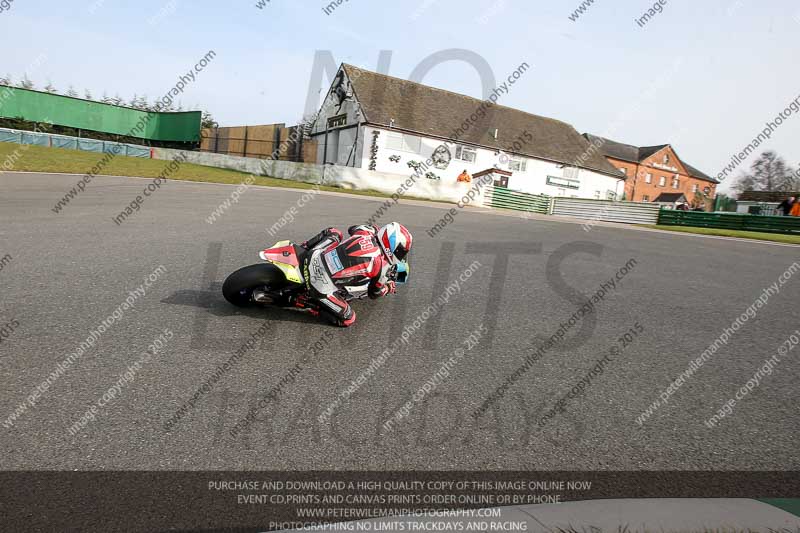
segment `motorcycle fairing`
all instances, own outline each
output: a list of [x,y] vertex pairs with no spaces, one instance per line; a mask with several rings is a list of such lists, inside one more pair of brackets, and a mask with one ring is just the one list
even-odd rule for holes
[[281,270],[289,281],[300,284],[304,284],[304,281],[300,267],[299,260],[295,246],[291,241],[286,240],[278,242],[272,247],[259,252],[260,258],[273,264]]

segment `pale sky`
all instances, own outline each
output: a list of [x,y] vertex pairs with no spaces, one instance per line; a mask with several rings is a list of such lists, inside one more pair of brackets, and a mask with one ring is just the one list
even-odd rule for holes
[[[273,0],[259,10],[255,0],[234,2],[141,0],[132,4],[118,0],[70,1],[15,0],[0,15],[4,51],[0,57],[0,71],[19,79],[26,70],[39,89],[49,81],[64,92],[72,84],[82,96],[85,87],[98,97],[105,91],[129,99],[135,93],[154,97],[165,92],[210,49],[218,55],[186,91],[182,104],[210,110],[221,125],[296,124],[303,114],[315,50],[330,50],[337,63],[346,62],[375,71],[380,49],[393,51],[389,74],[405,79],[423,59],[444,49],[461,48],[475,52],[487,61],[499,81],[524,61],[533,66],[500,103],[570,123],[581,133],[610,134],[613,139],[642,146],[671,143],[683,159],[714,176],[800,93],[797,55],[800,48],[800,3],[795,1],[713,0],[668,0],[664,10],[641,28],[635,21],[654,3],[636,0],[597,0],[575,23],[568,18],[581,1],[466,0],[346,1],[327,16],[322,8],[330,2]],[[480,98],[481,82],[475,70],[464,62],[448,62],[432,70],[424,83]],[[800,162],[800,115],[785,121],[764,147],[775,150],[796,168]],[[45,58],[34,70],[29,67],[41,53]]]

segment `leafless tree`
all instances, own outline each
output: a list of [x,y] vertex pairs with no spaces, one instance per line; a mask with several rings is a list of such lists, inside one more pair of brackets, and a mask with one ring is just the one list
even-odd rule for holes
[[20,81],[18,86],[21,88],[31,90],[35,88],[34,83],[28,78],[27,74],[24,74],[22,80]]
[[733,189],[741,193],[748,190],[767,191],[776,191],[787,192],[792,190],[795,185],[793,177],[793,170],[775,151],[765,151],[753,163],[749,171],[739,177]]

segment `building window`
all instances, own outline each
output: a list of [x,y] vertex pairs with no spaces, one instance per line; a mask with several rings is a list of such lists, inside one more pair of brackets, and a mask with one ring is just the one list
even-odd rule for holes
[[693,184],[692,191],[694,194],[698,193],[699,189],[699,185],[697,184]]
[[677,176],[673,178],[672,183],[672,188],[677,189],[679,188],[680,182],[678,177]]
[[627,169],[623,167],[622,167],[618,169],[622,174],[627,175]]
[[647,173],[645,179],[645,183],[649,184],[652,183],[652,175],[651,173]]
[[614,191],[608,190],[607,189],[606,196],[607,200],[616,200],[616,194]]
[[419,153],[421,149],[421,138],[396,132],[389,132],[387,135],[387,148],[391,150],[395,150],[415,153]]
[[522,158],[510,158],[508,163],[508,167],[510,171],[526,172],[527,168],[527,160]]
[[568,179],[573,180],[578,180],[579,174],[579,169],[576,167],[564,167],[563,176]]
[[334,128],[346,125],[347,121],[347,117],[346,113],[341,115],[335,116],[328,119],[328,128]]
[[661,176],[659,180],[659,185],[660,187],[664,187],[666,183],[666,177],[662,176]]
[[663,159],[663,163],[666,165],[668,165],[670,163],[670,159],[669,154],[665,154]]
[[594,198],[598,200],[600,199],[601,195],[601,191],[598,190],[594,192]]
[[457,146],[456,151],[456,159],[463,161],[470,162],[475,162],[477,158],[477,150],[464,146]]
[[649,195],[643,195],[642,198],[642,202],[649,202]]

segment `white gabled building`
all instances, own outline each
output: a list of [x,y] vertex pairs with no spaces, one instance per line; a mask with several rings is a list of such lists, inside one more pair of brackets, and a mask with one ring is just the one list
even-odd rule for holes
[[346,64],[341,66],[311,129],[311,136],[317,143],[317,163],[347,166],[409,176],[422,164],[420,174],[452,183],[465,168],[471,175],[494,167],[509,171],[513,174],[499,184],[518,191],[555,196],[608,199],[622,198],[625,178],[569,124],[443,90],[361,69]]

